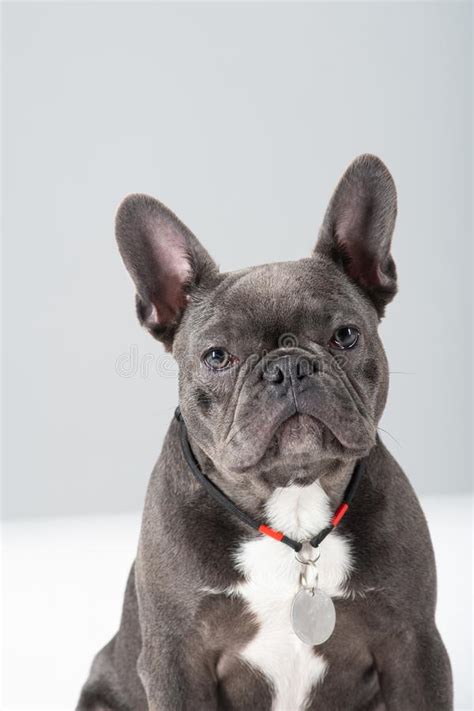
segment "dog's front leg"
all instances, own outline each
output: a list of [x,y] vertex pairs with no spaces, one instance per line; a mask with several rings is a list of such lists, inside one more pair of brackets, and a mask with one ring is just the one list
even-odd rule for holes
[[194,609],[179,597],[180,586],[173,591],[164,586],[156,586],[157,576],[151,567],[143,565],[143,558],[138,557],[136,572],[136,585],[141,635],[141,650],[137,664],[137,671],[144,689],[148,705],[148,711],[215,711],[217,707],[217,687],[212,670],[212,655],[206,652],[205,645],[194,617]]
[[198,660],[194,663],[190,663],[186,654],[186,640],[176,638],[175,640],[168,639],[164,645],[162,637],[159,647],[155,644],[152,638],[153,633],[151,627],[148,633],[144,635],[142,651],[138,661],[138,672],[146,694],[149,711],[213,711],[217,709],[216,687],[209,670]]
[[426,622],[422,630],[406,629],[386,640],[375,652],[376,665],[378,669],[382,694],[389,711],[453,711],[453,694],[451,669],[448,656],[435,624]]

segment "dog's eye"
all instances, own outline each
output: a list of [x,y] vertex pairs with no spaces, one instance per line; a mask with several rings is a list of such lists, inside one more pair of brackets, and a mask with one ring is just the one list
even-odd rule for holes
[[346,350],[354,347],[359,339],[359,331],[353,326],[342,326],[335,331],[331,339],[330,344],[332,346],[342,350]]
[[206,365],[213,370],[222,370],[230,366],[235,360],[235,359],[229,352],[222,348],[214,347],[204,353],[203,360]]

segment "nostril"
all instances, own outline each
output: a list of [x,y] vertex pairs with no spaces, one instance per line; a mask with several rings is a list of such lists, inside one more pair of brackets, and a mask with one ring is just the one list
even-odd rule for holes
[[282,369],[278,365],[274,364],[268,364],[264,369],[263,373],[263,377],[269,382],[277,384],[281,384],[284,380],[284,374]]
[[305,358],[300,358],[296,364],[296,379],[300,380],[313,374],[317,372],[317,364],[312,360]]
[[278,384],[283,382],[284,378],[284,374],[281,368],[277,367],[274,374],[273,378],[273,382],[278,383]]

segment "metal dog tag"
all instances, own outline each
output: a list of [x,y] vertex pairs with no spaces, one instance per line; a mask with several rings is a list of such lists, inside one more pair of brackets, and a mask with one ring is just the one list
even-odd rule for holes
[[301,588],[295,596],[292,603],[291,612],[291,621],[292,627],[295,633],[303,643],[310,645],[319,645],[326,641],[332,634],[335,627],[336,615],[334,603],[328,595],[317,588],[310,589],[306,588]]

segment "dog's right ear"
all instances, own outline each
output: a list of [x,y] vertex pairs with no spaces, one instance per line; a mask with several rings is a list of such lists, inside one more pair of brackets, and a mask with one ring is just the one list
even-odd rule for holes
[[157,200],[147,195],[135,194],[127,197],[120,206],[116,218],[116,236],[121,256],[135,284],[137,292],[136,303],[138,317],[141,323],[156,338],[162,341],[167,348],[171,349],[173,338],[190,297],[192,289],[213,282],[218,273],[216,265],[197,239],[175,215]]

